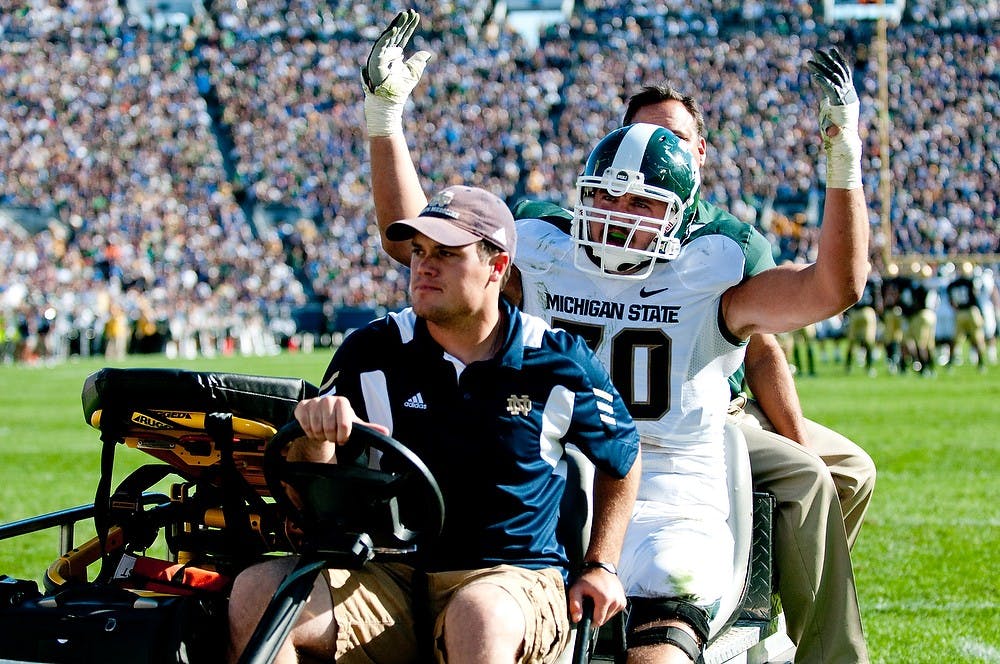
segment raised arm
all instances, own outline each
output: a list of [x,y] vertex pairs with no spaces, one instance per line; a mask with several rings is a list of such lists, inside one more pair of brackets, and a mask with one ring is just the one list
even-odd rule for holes
[[819,117],[827,163],[826,197],[817,260],[810,265],[784,265],[763,272],[730,289],[723,297],[722,312],[729,331],[743,339],[756,332],[775,332],[792,331],[841,312],[857,301],[861,294],[868,274],[868,244],[869,224],[861,174],[861,141],[858,130],[860,105],[853,83],[850,64],[835,48],[819,50],[807,64],[814,80],[824,93]]
[[377,39],[362,70],[362,79],[365,98],[364,108],[370,150],[373,198],[383,247],[391,257],[409,266],[410,242],[392,242],[385,237],[385,229],[394,221],[417,216],[427,203],[402,128],[402,117],[407,99],[419,81],[427,62],[433,55],[427,51],[419,51],[404,62],[403,51],[419,23],[419,15],[412,9],[398,14]]

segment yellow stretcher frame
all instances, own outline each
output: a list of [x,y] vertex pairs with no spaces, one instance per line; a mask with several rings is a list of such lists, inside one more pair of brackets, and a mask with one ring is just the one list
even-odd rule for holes
[[[127,447],[140,450],[197,478],[207,469],[219,463],[222,453],[205,429],[207,413],[187,410],[144,409],[130,411],[128,418],[129,425],[123,433],[122,441]],[[262,464],[264,446],[275,434],[277,429],[268,423],[233,415],[232,419],[233,435],[233,458],[237,469],[261,496],[267,493]],[[103,411],[99,409],[92,414],[89,424],[99,430]]]

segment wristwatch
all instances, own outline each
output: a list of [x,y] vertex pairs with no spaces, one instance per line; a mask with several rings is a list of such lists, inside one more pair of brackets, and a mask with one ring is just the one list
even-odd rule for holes
[[586,571],[592,569],[599,568],[617,577],[618,573],[616,566],[612,563],[600,561],[584,561],[581,566],[581,571]]

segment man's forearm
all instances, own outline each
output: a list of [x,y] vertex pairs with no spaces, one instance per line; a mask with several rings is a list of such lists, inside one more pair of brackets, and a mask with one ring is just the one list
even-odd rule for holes
[[372,190],[378,224],[384,249],[397,261],[409,265],[410,242],[393,242],[386,239],[384,233],[389,224],[397,220],[416,217],[426,205],[427,200],[423,191],[404,136],[399,134],[369,138],[372,178]]
[[596,472],[594,486],[594,515],[590,542],[586,554],[586,559],[617,564],[637,493],[641,472],[641,462],[638,456],[627,476],[622,479],[615,479],[603,473]]
[[792,375],[780,346],[773,335],[758,335],[752,336],[746,352],[745,367],[745,380],[760,409],[767,417],[774,431],[801,444],[807,444],[803,415]]

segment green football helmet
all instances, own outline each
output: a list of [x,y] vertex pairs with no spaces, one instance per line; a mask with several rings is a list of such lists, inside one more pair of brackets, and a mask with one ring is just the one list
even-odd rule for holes
[[[584,271],[622,279],[645,279],[657,260],[672,260],[679,255],[682,239],[694,215],[701,181],[699,168],[694,156],[672,131],[656,125],[639,123],[616,129],[599,142],[590,155],[583,173],[577,178],[578,200],[574,212],[571,233],[575,242],[586,250],[576,254],[576,267]],[[666,210],[662,218],[630,214],[602,209],[596,197],[601,190],[616,198],[629,194],[666,203]],[[636,232],[652,233],[652,239],[641,246],[632,246]]]

